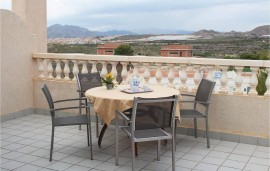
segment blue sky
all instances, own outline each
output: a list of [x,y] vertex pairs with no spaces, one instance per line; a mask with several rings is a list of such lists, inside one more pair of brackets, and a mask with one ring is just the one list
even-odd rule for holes
[[[111,30],[115,29],[120,30],[126,30],[141,33],[147,33],[154,30],[159,31],[182,30],[197,31],[203,29],[210,29],[218,31],[248,31],[258,26],[270,24],[270,0],[165,0],[92,0],[47,0],[47,14],[48,26],[55,24],[70,25],[75,25],[87,28],[90,30],[103,31]],[[0,0],[0,8],[11,9],[11,0]]]

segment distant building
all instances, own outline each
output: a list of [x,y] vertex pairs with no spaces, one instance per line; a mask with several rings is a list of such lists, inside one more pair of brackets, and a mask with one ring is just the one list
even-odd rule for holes
[[97,46],[97,54],[100,55],[113,55],[114,53],[114,49],[115,49],[121,44],[101,44]]
[[167,46],[162,46],[160,50],[160,56],[169,57],[192,57],[193,55],[193,46],[191,45],[169,45]]

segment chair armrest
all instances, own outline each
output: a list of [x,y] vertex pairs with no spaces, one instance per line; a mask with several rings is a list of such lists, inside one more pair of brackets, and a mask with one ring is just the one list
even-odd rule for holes
[[130,122],[130,119],[123,113],[117,110],[116,109],[116,114],[118,114],[124,119],[129,122]]
[[181,94],[181,96],[186,96],[195,97],[195,95],[189,94]]
[[196,103],[196,101],[192,100],[190,101],[186,100],[182,100],[184,101],[181,101],[181,103]]
[[84,108],[90,108],[90,106],[74,106],[76,107],[72,107],[58,108],[54,109],[54,111],[65,110],[73,109]]
[[185,103],[195,103],[204,104],[208,104],[206,105],[210,104],[210,102],[206,102],[198,101],[189,101],[185,100],[180,102]]
[[206,104],[207,104],[207,105],[211,103],[209,102],[205,102],[199,101],[195,101],[195,103]]
[[81,98],[69,99],[60,100],[56,101],[53,102],[56,103],[69,101],[82,100],[87,100],[87,98],[85,97]]

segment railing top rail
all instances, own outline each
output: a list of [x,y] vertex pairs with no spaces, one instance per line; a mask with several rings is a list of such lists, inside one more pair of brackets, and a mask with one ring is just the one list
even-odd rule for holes
[[83,60],[104,61],[119,61],[134,62],[155,63],[173,63],[182,64],[180,63],[188,64],[209,65],[213,65],[213,66],[217,65],[226,66],[246,66],[261,67],[265,67],[270,68],[270,61],[266,60],[255,60],[223,59],[204,58],[198,57],[172,57],[150,56],[129,56],[107,55],[94,55],[75,53],[33,53],[31,58],[38,59],[46,59],[79,60]]

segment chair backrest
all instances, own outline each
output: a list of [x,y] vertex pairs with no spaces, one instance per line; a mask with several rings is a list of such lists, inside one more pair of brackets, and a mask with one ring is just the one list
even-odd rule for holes
[[50,109],[54,109],[54,106],[52,97],[50,92],[46,84],[45,83],[42,89],[43,92],[46,98]]
[[[196,94],[195,101],[208,102],[210,102],[210,99],[215,86],[215,82],[203,78],[200,83],[198,87],[197,93]],[[204,103],[203,105],[205,105]]]
[[134,101],[132,115],[132,129],[135,130],[149,129],[160,128],[165,128],[172,127],[174,124],[175,110],[176,104],[178,101],[178,96],[174,95],[174,96],[165,97],[161,98],[134,98]]
[[76,75],[77,79],[78,89],[83,92],[87,91],[89,89],[97,87],[102,86],[102,82],[101,79],[100,74],[99,72],[95,72],[93,73],[78,73],[80,74]]

